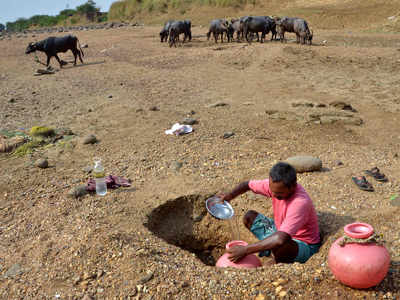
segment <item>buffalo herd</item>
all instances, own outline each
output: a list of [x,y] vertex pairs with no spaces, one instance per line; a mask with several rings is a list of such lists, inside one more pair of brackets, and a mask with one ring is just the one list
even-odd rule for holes
[[[212,34],[216,44],[220,38],[223,43],[225,35],[227,42],[233,41],[236,32],[236,41],[246,40],[250,44],[256,35],[258,42],[265,42],[265,36],[271,32],[271,40],[277,40],[277,34],[281,42],[286,41],[285,34],[287,32],[295,33],[297,43],[312,45],[313,32],[309,29],[307,21],[301,18],[282,17],[256,16],[245,16],[237,19],[232,19],[229,21],[225,19],[216,19],[211,21],[207,35],[207,40],[209,40]],[[169,20],[164,25],[160,33],[161,42],[168,42],[170,47],[175,46],[176,48],[176,43],[179,39],[180,34],[184,34],[183,43],[187,40],[191,41],[191,24],[190,20],[179,21]]]
[[[212,34],[216,44],[220,38],[222,44],[225,35],[227,42],[233,41],[235,33],[237,41],[245,40],[250,44],[255,36],[260,43],[265,42],[265,36],[271,32],[271,40],[277,40],[277,34],[281,42],[285,42],[285,32],[295,33],[297,43],[312,45],[313,32],[309,29],[308,24],[304,19],[300,18],[281,17],[283,18],[264,16],[246,16],[235,19],[229,21],[225,19],[216,19],[211,21],[207,34],[207,40],[209,40]],[[71,50],[74,56],[74,66],[78,57],[82,63],[83,52],[76,36],[70,35],[62,37],[48,37],[47,39],[34,43],[30,43],[25,52],[27,54],[37,51],[45,52],[47,59],[47,66],[49,66],[51,57],[55,57],[61,66],[66,63],[60,59],[57,54]],[[183,43],[187,40],[192,41],[191,26],[191,20],[176,21],[170,20],[165,23],[160,33],[161,42],[168,42],[170,47],[176,46],[180,35],[183,34]]]

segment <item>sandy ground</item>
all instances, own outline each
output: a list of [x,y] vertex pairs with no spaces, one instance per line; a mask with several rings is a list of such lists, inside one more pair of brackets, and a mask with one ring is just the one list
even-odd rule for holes
[[[397,299],[400,295],[400,270],[399,207],[389,200],[391,196],[400,192],[400,97],[400,35],[359,33],[347,31],[316,31],[314,46],[295,45],[293,34],[285,45],[279,42],[214,44],[206,41],[204,27],[193,27],[194,41],[174,49],[158,42],[159,27],[125,27],[119,29],[77,32],[80,41],[89,45],[85,52],[84,65],[68,65],[54,75],[32,76],[39,66],[24,51],[29,41],[47,36],[0,41],[0,129],[15,130],[40,125],[69,128],[76,134],[72,140],[47,147],[21,158],[0,154],[0,298],[6,299],[114,299],[271,299],[285,295],[289,299]],[[324,236],[324,246],[305,264],[265,266],[255,270],[223,270],[210,266],[221,253],[225,243],[232,238],[228,222],[217,221],[205,213],[203,201],[214,192],[230,189],[243,180],[265,178],[273,163],[301,153],[322,158],[324,171],[299,174],[298,179],[313,199]],[[350,289],[335,280],[327,265],[327,256],[331,243],[343,234],[342,226],[355,221],[369,222],[376,231],[383,234],[392,259],[388,275],[380,285],[367,290]],[[93,165],[93,157],[102,157],[107,173],[131,178],[133,187],[112,190],[104,197],[89,195],[76,199],[68,196],[69,189],[86,182],[90,175],[83,169]],[[360,191],[350,179],[375,165],[390,178],[388,183],[379,183],[369,178],[376,191],[371,193]],[[239,219],[249,208],[271,215],[270,200],[248,193],[232,202]],[[189,116],[197,120],[193,133],[183,136],[167,136],[164,131]],[[349,103],[357,112],[344,112],[329,106],[334,100]],[[344,117],[335,123],[309,119],[314,114]],[[94,133],[100,142],[93,145],[84,145],[81,138]],[[51,167],[40,169],[33,165],[38,158],[47,158]],[[240,237],[249,242],[255,241],[241,225]],[[73,56],[69,53],[60,56],[69,62]],[[351,124],[357,117],[364,122],[360,125]],[[235,135],[227,139],[222,138],[227,131]],[[211,107],[218,102],[224,102],[225,106]],[[270,259],[262,258],[265,265]]]

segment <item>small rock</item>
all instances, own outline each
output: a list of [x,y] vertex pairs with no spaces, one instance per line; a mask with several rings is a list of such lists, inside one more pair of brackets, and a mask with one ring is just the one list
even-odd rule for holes
[[184,118],[182,122],[182,124],[187,125],[193,125],[198,123],[198,121],[196,119],[187,117],[188,118]]
[[266,110],[265,113],[269,115],[272,115],[278,113],[278,110]]
[[322,103],[319,103],[315,105],[317,106],[315,107],[319,108],[323,108],[327,107],[327,105]]
[[333,101],[335,102],[331,102],[329,105],[338,109],[351,111],[353,112],[357,112],[351,105],[342,101]]
[[15,103],[15,98],[11,98],[11,100],[10,98],[8,102],[11,103]]
[[86,189],[86,185],[81,185],[74,188],[69,191],[68,195],[73,198],[77,198],[85,196],[89,192]]
[[59,128],[56,130],[56,134],[64,136],[67,135],[74,135],[73,131],[69,128]]
[[183,165],[184,164],[178,161],[174,161],[171,166],[174,171],[179,171],[182,167]]
[[98,141],[95,135],[91,134],[87,136],[83,139],[82,143],[85,144],[93,144],[97,142],[98,142]]
[[265,300],[265,294],[264,296],[261,292],[260,295],[259,293],[255,299],[256,300]]
[[314,278],[314,282],[319,283],[323,280],[319,277],[317,276],[316,276]]
[[181,285],[181,288],[185,288],[190,286],[189,282],[188,281],[184,281]]
[[110,99],[114,97],[111,95],[108,96],[109,100]]
[[140,293],[143,289],[144,287],[145,286],[138,284],[140,285],[136,285],[136,291]]
[[279,292],[278,296],[279,294],[279,297],[284,297],[288,294],[287,293],[286,291],[283,291]]
[[96,276],[98,280],[104,273],[104,271],[102,270],[98,270],[97,275]]
[[396,206],[399,207],[400,205],[400,195],[398,194],[394,194],[396,195],[392,195],[390,199],[390,202],[392,206]]
[[223,136],[224,139],[227,139],[235,135],[235,133],[233,132],[225,132]]
[[23,274],[24,271],[23,270],[21,266],[17,263],[13,265],[12,265],[7,271],[4,276],[6,278],[13,278],[19,275]]
[[143,285],[152,279],[153,279],[154,275],[154,272],[151,272],[149,273],[138,280],[138,284],[141,285]]
[[193,110],[192,110],[187,114],[192,115],[196,114],[197,113]]
[[337,162],[336,160],[336,166],[340,166],[344,165],[342,161],[338,160]]
[[83,167],[83,172],[88,173],[88,174],[92,172],[93,168],[92,166],[88,166],[84,168]]
[[160,111],[159,107],[155,106],[153,106],[148,109],[151,111]]
[[83,280],[87,280],[95,278],[95,274],[90,273],[88,272],[84,272],[83,276]]
[[217,102],[212,104],[211,104],[206,107],[211,108],[219,107],[228,106],[228,104],[224,102]]
[[279,285],[282,285],[287,283],[287,280],[283,279],[284,278],[279,278],[277,281]]
[[81,277],[79,276],[77,276],[73,278],[73,284],[76,285],[81,281]]
[[143,112],[143,109],[141,108],[137,108],[139,109],[136,109],[137,114],[139,112]]
[[322,161],[318,158],[310,156],[295,156],[287,159],[286,162],[293,166],[299,174],[300,173],[305,172],[320,171],[322,167]]
[[310,102],[293,102],[295,103],[291,103],[292,107],[314,107],[314,104]]
[[43,169],[48,167],[48,163],[47,159],[39,159],[35,162],[35,166],[40,167],[38,168],[43,168]]
[[140,249],[136,251],[136,255],[140,255],[145,253],[146,251],[147,250],[140,248],[142,249]]

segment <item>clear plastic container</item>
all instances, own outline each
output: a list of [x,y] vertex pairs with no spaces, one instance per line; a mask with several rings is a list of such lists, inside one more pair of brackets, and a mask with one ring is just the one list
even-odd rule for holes
[[104,168],[101,163],[101,159],[97,158],[95,158],[95,163],[93,171],[93,173],[96,183],[96,194],[103,196],[106,195],[107,191],[107,187],[105,177],[105,173]]

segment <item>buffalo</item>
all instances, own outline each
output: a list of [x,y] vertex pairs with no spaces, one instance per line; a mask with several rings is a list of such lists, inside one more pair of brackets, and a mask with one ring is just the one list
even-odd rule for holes
[[227,36],[228,43],[230,41],[232,36],[233,36],[233,30],[234,30],[232,26],[227,20],[223,19],[216,19],[211,21],[208,33],[207,34],[207,39],[208,41],[210,37],[212,33],[213,34],[216,44],[218,41],[218,37],[221,36],[221,42],[223,42],[223,40],[224,32]]
[[243,36],[243,22],[241,22],[241,20],[243,17],[239,19],[231,19],[231,22],[230,27],[232,28],[229,33],[230,33],[231,37],[230,35],[231,40],[233,40],[233,36],[236,31],[236,35],[237,41],[240,41]]
[[281,42],[285,41],[284,36],[285,32],[292,32],[296,34],[296,43],[306,44],[308,42],[311,46],[313,37],[313,31],[310,32],[307,22],[303,19],[299,18],[294,18],[285,17],[276,20],[277,28],[280,38]]
[[27,54],[37,51],[44,52],[47,56],[47,66],[49,66],[50,60],[53,56],[56,58],[60,65],[60,69],[66,62],[61,61],[57,54],[61,52],[65,53],[66,51],[71,50],[74,56],[74,65],[76,65],[77,55],[83,65],[82,55],[83,57],[84,55],[77,37],[72,35],[67,35],[63,37],[49,37],[45,39],[35,43],[30,43],[27,48],[25,52]]
[[188,38],[190,42],[192,38],[191,29],[191,21],[189,20],[185,20],[183,21],[176,21],[171,24],[169,28],[169,44],[171,48],[174,45],[176,48],[176,43],[179,39],[179,34],[184,34],[183,44]]
[[163,29],[160,31],[160,35],[161,43],[165,41],[165,43],[168,39],[169,33],[169,31],[171,24],[175,22],[174,20],[170,20],[168,21],[164,24],[164,25]]
[[258,32],[261,32],[261,37],[260,41],[262,44],[265,39],[265,35],[269,33],[271,31],[272,36],[271,37],[271,42],[275,37],[276,39],[276,26],[275,21],[271,18],[267,16],[248,16],[250,17],[245,17],[242,19],[243,27],[243,34],[247,41],[250,42],[248,35],[250,33],[256,33],[258,38]]

